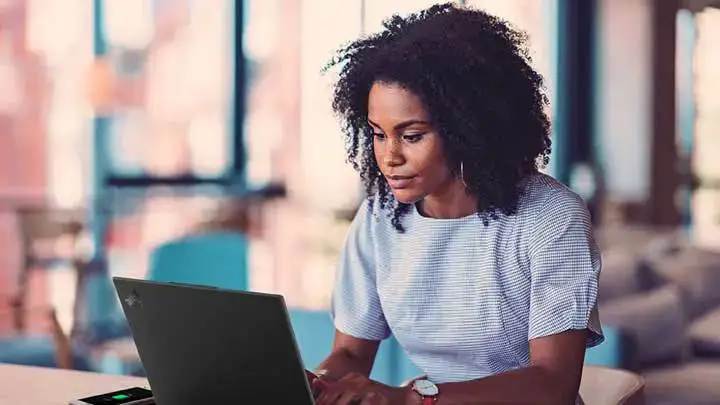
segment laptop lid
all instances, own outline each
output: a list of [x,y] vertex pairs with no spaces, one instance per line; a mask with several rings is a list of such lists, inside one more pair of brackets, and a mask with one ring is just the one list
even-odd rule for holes
[[129,322],[138,351],[157,403],[161,405],[178,405],[206,403],[237,403],[314,404],[293,334],[283,296],[181,284],[169,283],[114,277],[113,279],[122,307]]

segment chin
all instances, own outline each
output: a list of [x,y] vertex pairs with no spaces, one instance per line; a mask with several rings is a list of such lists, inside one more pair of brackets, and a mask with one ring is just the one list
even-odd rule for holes
[[413,204],[419,201],[423,198],[422,194],[410,189],[402,189],[398,190],[392,190],[395,199],[399,202],[405,204]]

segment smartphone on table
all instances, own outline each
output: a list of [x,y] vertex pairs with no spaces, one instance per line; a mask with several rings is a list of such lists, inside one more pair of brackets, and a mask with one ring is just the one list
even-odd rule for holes
[[[139,387],[135,387],[75,400],[70,402],[69,405],[150,405],[155,403],[152,392],[147,389]],[[306,375],[311,386],[314,380],[318,379],[318,376],[306,369]]]
[[146,405],[155,404],[151,390],[139,387],[130,388],[93,396],[76,400],[70,402],[69,405]]

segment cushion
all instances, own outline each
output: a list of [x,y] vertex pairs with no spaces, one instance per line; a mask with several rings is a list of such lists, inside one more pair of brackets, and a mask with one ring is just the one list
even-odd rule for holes
[[715,307],[720,305],[720,288],[716,287],[720,284],[720,254],[692,247],[688,247],[674,254],[656,256],[648,258],[649,267],[656,277],[666,283],[671,283],[677,285],[681,291],[688,317],[694,318]]
[[640,256],[636,254],[618,249],[612,249],[602,253],[602,268],[600,272],[598,302],[606,302],[615,298],[639,292],[642,288],[639,272]]
[[687,363],[682,365],[648,371],[642,375],[645,380],[645,398],[647,404],[668,405],[704,405],[717,404],[720,397],[720,362],[703,361]]
[[[0,338],[0,363],[6,363],[46,367],[57,367],[55,343],[51,336],[37,335],[19,335],[15,336],[8,336]],[[83,350],[77,345],[73,345],[72,352],[72,364],[74,369],[83,370],[88,370],[87,360]]]
[[650,244],[655,244],[659,240],[669,240],[676,232],[675,228],[651,226],[644,226],[621,224],[623,225],[610,225],[606,224],[601,227],[596,228],[594,232],[594,236],[602,251],[606,251],[610,249],[622,249],[631,252],[642,252],[649,247]]
[[720,357],[720,306],[700,318],[692,322],[689,329],[689,336],[694,353],[700,356],[707,356]]
[[0,362],[7,363],[29,365],[47,367],[57,367],[55,356],[55,346],[54,342],[50,336],[27,336],[21,335],[17,337],[8,337],[0,339]]
[[689,351],[688,344],[685,334],[686,319],[682,304],[681,294],[676,286],[668,285],[651,291],[620,298],[600,306],[600,316],[603,323],[619,329],[630,338],[633,344],[625,353],[628,358],[624,362],[628,367],[637,368],[649,365],[684,359]]

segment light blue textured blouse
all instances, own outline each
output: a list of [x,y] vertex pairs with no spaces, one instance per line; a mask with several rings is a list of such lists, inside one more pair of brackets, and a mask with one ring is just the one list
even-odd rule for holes
[[599,272],[601,267],[599,251],[593,239],[589,214],[583,200],[568,188],[545,174],[533,174],[523,181],[524,192],[519,201],[517,214],[512,216],[501,215],[486,226],[476,214],[456,219],[435,219],[422,216],[415,207],[401,218],[406,233],[400,233],[393,228],[387,211],[364,202],[351,225],[340,260],[332,302],[332,312],[336,328],[343,333],[363,339],[383,340],[393,333],[412,361],[433,381],[439,383],[476,379],[529,365],[529,340],[573,329],[589,329],[588,348],[603,341],[596,305]]

